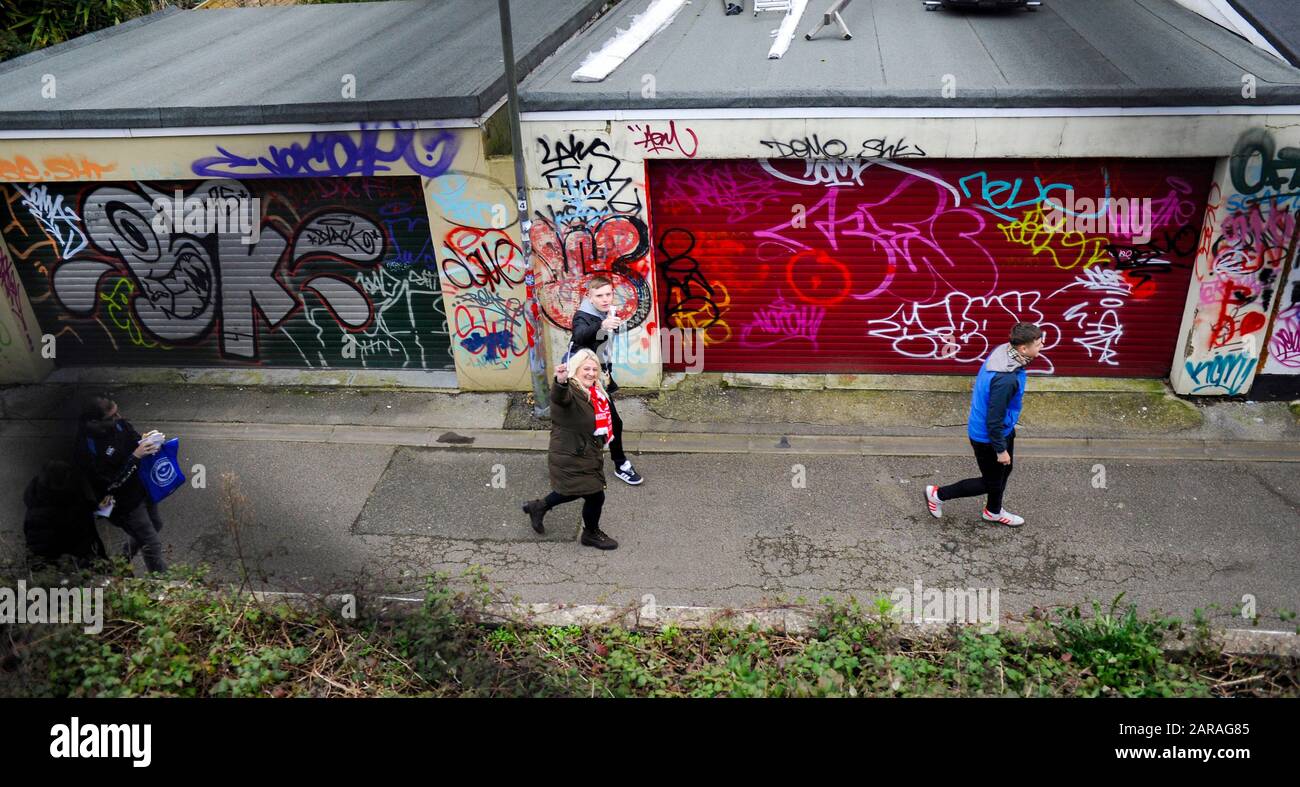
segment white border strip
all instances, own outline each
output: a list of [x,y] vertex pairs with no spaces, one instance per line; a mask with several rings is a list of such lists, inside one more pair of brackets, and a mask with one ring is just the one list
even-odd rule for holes
[[[683,120],[738,119],[931,118],[1177,116],[1253,115],[1300,115],[1300,105],[1263,105],[1258,107],[1240,106],[1137,107],[954,108],[922,107],[913,108],[861,107],[751,108],[708,108],[633,110],[593,110],[531,111],[520,114],[523,121],[536,122],[579,120]],[[0,129],[0,139],[124,138],[244,135],[358,130],[359,122],[323,124],[299,124],[86,129]],[[481,119],[468,118],[410,121],[414,128],[478,128],[505,102],[503,97]]]
[[[1276,57],[1284,63],[1289,63],[1256,28],[1225,0],[1206,0],[1209,6],[1219,13],[1234,28],[1233,31],[1245,38],[1252,44]],[[1179,4],[1206,18],[1210,18],[1195,7],[1186,3]]]
[[[230,126],[195,126],[103,129],[0,129],[0,139],[114,138],[139,138],[244,135],[341,131],[358,131],[363,120],[349,123],[240,125]],[[499,105],[500,101],[481,119],[459,118],[455,119],[408,121],[391,121],[405,124],[406,128],[475,128],[481,126]],[[372,121],[379,124],[387,121]]]
[[846,118],[974,118],[997,117],[1066,117],[1079,116],[1102,117],[1129,116],[1300,115],[1300,105],[1264,105],[1256,106],[1224,106],[1142,107],[1031,107],[1027,108],[851,107],[757,108],[702,108],[631,110],[626,109],[590,110],[531,111],[521,113],[521,120],[535,122],[578,120],[694,120],[717,119],[823,119]]

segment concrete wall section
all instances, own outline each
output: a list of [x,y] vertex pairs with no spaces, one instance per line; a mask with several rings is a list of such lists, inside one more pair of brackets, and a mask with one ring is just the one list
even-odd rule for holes
[[622,386],[656,388],[661,380],[660,330],[650,250],[651,238],[647,222],[644,156],[627,133],[611,131],[605,122],[588,123],[527,124],[524,129],[525,160],[531,213],[528,229],[537,277],[537,298],[547,337],[547,355],[552,366],[567,350],[572,316],[581,302],[585,283],[598,272],[612,279],[615,290],[615,307],[626,327],[614,333],[612,352],[615,378]]
[[53,361],[49,359],[52,343],[41,332],[27,296],[19,281],[15,260],[10,254],[2,238],[0,238],[0,384],[33,383],[42,380],[53,368]]
[[[1247,395],[1269,352],[1268,327],[1280,305],[1287,302],[1290,292],[1285,277],[1297,240],[1297,199],[1300,195],[1300,163],[1290,155],[1300,138],[1292,132],[1261,127],[1245,130],[1235,141],[1230,155],[1219,161],[1207,206],[1195,266],[1170,379],[1177,393],[1196,395]],[[1275,333],[1281,367],[1290,363],[1289,314],[1277,314]]]

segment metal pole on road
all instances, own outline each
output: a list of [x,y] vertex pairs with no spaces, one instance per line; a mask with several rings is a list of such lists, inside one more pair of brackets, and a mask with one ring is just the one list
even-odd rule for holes
[[549,390],[540,316],[536,295],[536,285],[529,233],[531,223],[525,178],[522,137],[517,89],[517,79],[512,34],[509,0],[498,0],[499,15],[508,99],[508,108],[522,253],[525,267],[526,305],[526,322],[530,331],[529,356],[534,398],[534,417],[549,418]]

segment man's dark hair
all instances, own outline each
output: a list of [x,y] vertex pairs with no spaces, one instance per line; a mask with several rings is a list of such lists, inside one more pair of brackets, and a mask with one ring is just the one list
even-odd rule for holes
[[96,391],[85,396],[82,403],[81,420],[85,421],[100,420],[104,418],[111,407],[113,400],[112,396],[106,391]]
[[1010,334],[1010,344],[1014,347],[1018,347],[1030,344],[1042,337],[1042,330],[1036,324],[1025,322],[1018,322],[1012,328]]
[[602,287],[612,285],[613,282],[608,278],[603,276],[597,275],[588,281],[586,287],[586,291],[589,292]]
[[112,433],[114,426],[113,419],[106,417],[114,401],[111,395],[104,390],[87,395],[83,400],[80,422],[89,433],[98,437],[104,437]]

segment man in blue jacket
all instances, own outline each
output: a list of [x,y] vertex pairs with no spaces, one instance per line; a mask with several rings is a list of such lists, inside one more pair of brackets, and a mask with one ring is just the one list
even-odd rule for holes
[[1023,525],[1024,519],[1003,509],[1003,496],[1013,460],[1015,429],[1021,410],[1026,384],[1026,366],[1042,351],[1042,330],[1034,324],[1021,322],[1012,327],[1009,343],[1000,345],[991,352],[977,376],[973,389],[968,422],[968,435],[982,476],[941,487],[932,485],[925,488],[927,507],[934,518],[941,518],[943,501],[964,497],[987,495],[987,502],[982,515],[984,520],[1016,528]]

